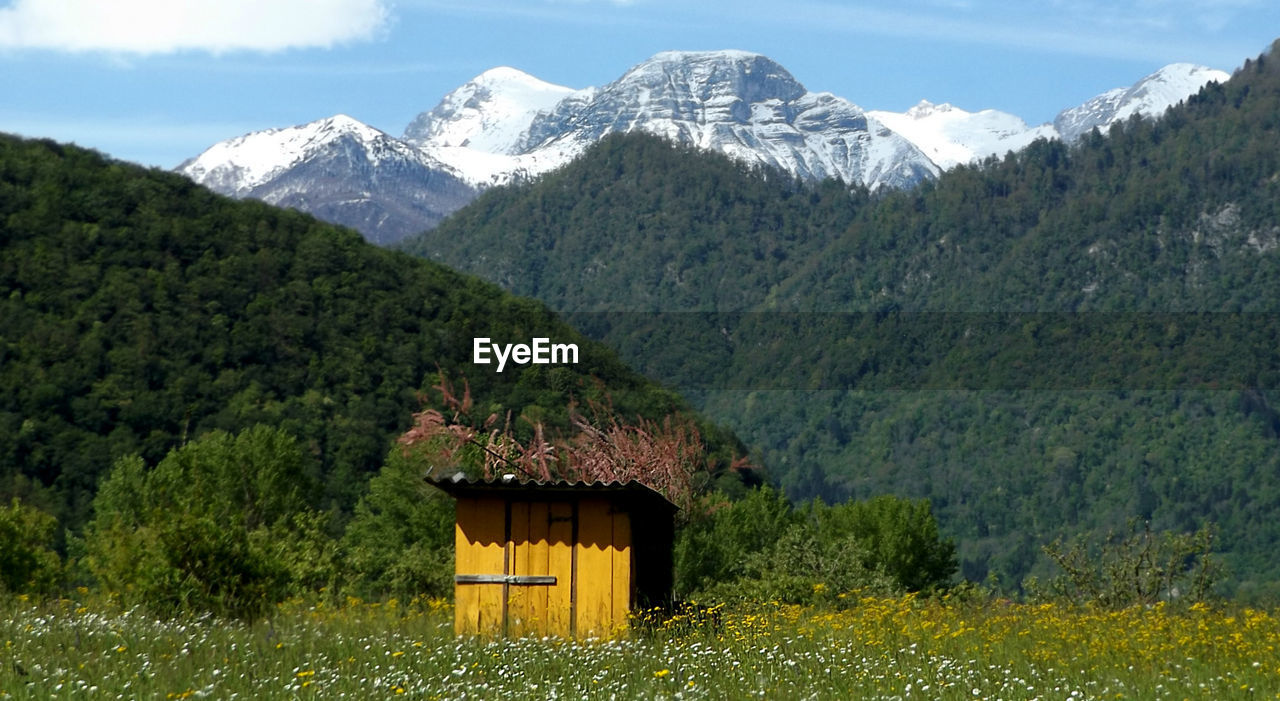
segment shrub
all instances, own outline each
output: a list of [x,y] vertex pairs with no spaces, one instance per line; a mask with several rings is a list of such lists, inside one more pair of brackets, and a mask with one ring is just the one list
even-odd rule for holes
[[117,460],[94,502],[94,517],[85,533],[88,567],[109,591],[119,594],[127,604],[139,604],[158,613],[208,612],[221,616],[253,618],[284,597],[297,583],[333,580],[336,556],[321,532],[322,517],[308,511],[303,496],[306,491],[306,459],[296,441],[284,431],[258,425],[235,436],[217,431],[175,450],[151,470],[136,456]]
[[885,573],[898,589],[910,592],[933,590],[947,586],[958,567],[954,542],[941,538],[929,501],[925,499],[914,501],[889,495],[882,495],[869,500],[828,506],[816,502],[811,506],[818,539],[834,542],[849,539],[859,542],[866,551],[865,567],[878,569]]
[[1043,548],[1046,555],[1063,571],[1043,585],[1033,577],[1023,585],[1031,598],[1061,600],[1076,604],[1094,603],[1109,608],[1121,609],[1136,605],[1150,605],[1160,601],[1179,601],[1191,604],[1211,600],[1222,570],[1212,556],[1213,528],[1207,524],[1195,533],[1151,532],[1149,522],[1133,520],[1124,535],[1111,533],[1099,544],[1093,544],[1079,536],[1067,546],[1060,538]]
[[453,499],[424,481],[429,468],[421,453],[393,449],[379,474],[371,479],[368,493],[357,505],[354,517],[348,527],[342,544],[349,554],[350,584],[363,596],[391,595],[406,598],[421,594],[430,596],[443,597],[452,595],[455,509]]
[[936,590],[947,585],[957,568],[954,544],[941,538],[927,500],[915,502],[885,495],[868,501],[829,506],[816,502],[803,509],[794,509],[781,493],[766,487],[753,492],[741,501],[721,506],[681,531],[676,544],[677,596],[708,598],[715,600],[780,600],[795,603],[838,602],[841,594],[857,590],[883,592]]
[[0,593],[48,593],[53,591],[61,576],[62,562],[52,547],[57,523],[54,517],[35,508],[23,504],[15,498],[8,507],[0,507]]

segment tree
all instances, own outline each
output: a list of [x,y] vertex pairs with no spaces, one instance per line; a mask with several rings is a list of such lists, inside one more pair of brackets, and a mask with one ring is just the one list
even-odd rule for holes
[[393,448],[379,473],[370,480],[368,493],[357,503],[354,517],[347,528],[343,541],[350,568],[350,583],[362,596],[390,595],[406,598],[416,595],[447,597],[452,594],[453,557],[455,512],[453,499],[425,482],[425,478],[431,468],[423,453]]

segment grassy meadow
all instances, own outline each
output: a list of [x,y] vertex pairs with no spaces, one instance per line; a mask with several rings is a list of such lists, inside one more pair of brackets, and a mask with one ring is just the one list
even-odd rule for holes
[[658,621],[637,620],[629,636],[611,641],[457,639],[452,633],[452,606],[442,601],[324,603],[295,601],[278,606],[271,619],[249,624],[212,619],[164,620],[96,601],[9,599],[0,618],[0,699],[83,698],[124,699],[391,698],[658,698],[1095,699],[1280,698],[1280,617],[1273,610],[1154,607],[1112,611],[994,601],[906,598],[846,597],[847,609],[829,609],[784,605],[707,609]]

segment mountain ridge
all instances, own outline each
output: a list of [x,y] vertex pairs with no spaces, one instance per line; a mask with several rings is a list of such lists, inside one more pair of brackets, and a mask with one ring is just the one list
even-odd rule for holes
[[[909,189],[949,168],[1025,147],[1035,139],[1057,135],[1054,125],[1028,126],[1016,116],[994,110],[974,112],[922,103],[906,113],[867,110],[834,94],[809,91],[783,67],[762,54],[739,50],[662,52],[636,65],[608,85],[578,90],[548,83],[512,67],[490,68],[445,96],[435,107],[414,117],[399,139],[349,118],[332,117],[343,129],[319,130],[322,120],[304,126],[258,132],[219,143],[179,166],[178,171],[222,193],[296,207],[363,231],[371,240],[385,244],[434,225],[485,188],[535,177],[562,166],[607,134],[640,130],[680,143],[727,154],[741,163],[775,168],[803,180],[835,179],[874,190]],[[1062,111],[1058,119],[1074,138],[1136,113],[1153,117],[1206,82],[1227,75],[1187,64],[1173,64],[1127,88],[1112,90],[1079,107]],[[328,163],[331,173],[306,176],[288,171],[319,160]],[[359,148],[334,143],[344,134]],[[334,158],[334,150],[345,150],[350,157]]]
[[218,144],[178,166],[177,171],[222,194],[240,198],[250,198],[315,214],[322,219],[355,228],[375,243],[389,243],[433,225],[476,196],[476,188],[463,180],[454,169],[407,143],[345,115],[340,114],[299,126],[256,132]]

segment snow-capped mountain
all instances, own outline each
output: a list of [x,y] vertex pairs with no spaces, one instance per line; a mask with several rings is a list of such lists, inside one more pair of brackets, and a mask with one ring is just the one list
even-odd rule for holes
[[539,113],[549,111],[567,100],[589,98],[593,90],[578,91],[549,83],[509,67],[499,67],[485,72],[448,94],[432,110],[419,114],[405,129],[403,139],[439,161],[447,164],[472,184],[483,187],[506,183],[516,176],[527,176],[544,172],[567,162],[573,157],[549,151],[541,154],[525,153],[523,142],[530,125]]
[[1129,87],[1116,88],[1103,93],[1078,106],[1064,110],[1054,119],[1054,127],[1064,141],[1075,141],[1095,127],[1104,130],[1114,123],[1126,120],[1135,114],[1147,117],[1159,117],[1170,107],[1196,93],[1210,81],[1224,82],[1231,76],[1226,72],[1188,63],[1175,63],[1164,67]]
[[837,178],[874,189],[908,187],[937,174],[936,166],[905,139],[883,127],[853,103],[828,93],[811,93],[779,64],[762,55],[739,51],[666,52],[655,55],[592,95],[586,103],[564,102],[533,120],[524,143],[526,152],[557,147],[567,153],[577,152],[609,133],[640,130],[665,137],[674,142],[717,151],[744,162],[776,167],[805,179]]
[[941,169],[948,170],[958,165],[979,161],[991,155],[999,156],[1011,151],[1020,150],[1038,138],[1054,138],[1058,135],[1051,125],[1029,127],[1021,118],[1008,113],[990,109],[974,112],[969,112],[946,103],[936,105],[924,100],[904,113],[872,111],[868,114],[916,145]]
[[1070,139],[1131,115],[1157,116],[1211,80],[1227,80],[1227,73],[1188,64],[1171,64],[1128,88],[1115,89],[1059,114],[1054,123],[1031,127],[1014,115],[993,110],[971,111],[924,101],[904,113],[867,111],[831,93],[811,93],[779,64],[762,55],[741,51],[658,53],[603,87],[578,90],[548,83],[510,67],[490,69],[445,96],[432,110],[417,115],[399,139],[343,115],[296,127],[259,132],[221,142],[178,167],[179,171],[220,192],[296,208],[357,229],[374,242],[387,243],[428,228],[475,197],[484,188],[547,172],[570,161],[608,133],[642,130],[687,145],[720,152],[745,163],[773,166],[805,179],[837,178],[874,189],[909,187],[954,166],[1019,149],[1040,137]]
[[477,192],[446,166],[415,147],[343,114],[300,126],[256,132],[219,143],[178,166],[178,171],[218,192],[235,197],[249,197],[306,211],[326,220],[356,228],[375,243],[389,243],[429,227],[474,198]]
[[[617,80],[601,88],[576,91],[536,82],[536,91],[527,88],[536,78],[503,72],[500,92],[475,90],[474,85],[498,83],[486,73],[449,96],[431,111],[417,117],[404,136],[437,158],[454,166],[474,183],[499,182],[506,173],[537,174],[565,164],[608,133],[638,130],[663,136],[675,142],[724,153],[743,162],[777,167],[806,179],[838,178],[873,188],[908,187],[939,172],[932,162],[907,140],[885,128],[852,103],[827,93],[810,93],[784,68],[762,55],[741,51],[663,52],[634,67]],[[499,136],[482,141],[472,136],[476,109],[488,103],[505,105],[494,127]],[[522,111],[507,107],[522,98],[525,106],[554,94],[557,89],[563,97],[551,105]],[[515,114],[532,117],[519,129]]]
[[576,90],[546,82],[511,67],[498,67],[485,72],[445,96],[435,108],[416,117],[405,130],[403,138],[413,144],[446,147],[469,147],[489,153],[514,154],[530,124],[539,112],[550,110]]
[[1151,118],[1162,116],[1165,110],[1199,91],[1209,81],[1225,81],[1230,76],[1225,72],[1191,64],[1181,63],[1167,66],[1126,88],[1117,88],[1098,95],[1081,105],[1061,111],[1053,123],[1031,127],[1015,115],[995,110],[984,110],[972,113],[948,104],[935,105],[924,100],[904,113],[871,110],[869,115],[909,140],[926,154],[943,170],[1023,148],[1038,138],[1060,138],[1068,142],[1076,140],[1096,126],[1104,130],[1113,123],[1125,120],[1135,114]]

